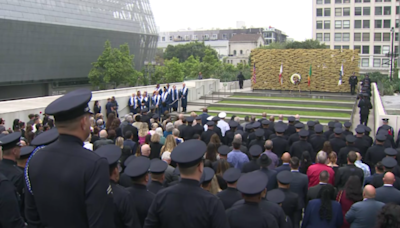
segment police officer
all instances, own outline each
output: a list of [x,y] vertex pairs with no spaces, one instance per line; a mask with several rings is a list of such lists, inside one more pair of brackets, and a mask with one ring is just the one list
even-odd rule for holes
[[20,143],[21,132],[16,132],[8,135],[4,136],[0,139],[0,146],[2,146],[3,158],[0,162],[0,171],[8,180],[12,182],[16,189],[19,195],[23,195],[24,184],[24,180],[23,171],[17,167],[17,159],[19,159],[21,150]]
[[254,132],[254,134],[256,138],[250,142],[249,146],[247,147],[252,147],[254,145],[258,145],[262,147],[263,147],[265,142],[264,137],[264,130],[259,128]]
[[[390,148],[386,148],[384,151],[387,157],[391,157],[395,159],[396,159],[398,155],[398,151],[396,149]],[[395,176],[400,176],[400,166],[397,164],[393,169],[392,171]]]
[[[275,189],[271,191],[269,191],[266,195],[265,202],[267,202],[274,206],[275,206],[274,211],[279,212],[279,217],[277,217],[277,220],[280,228],[292,228],[293,226],[292,222],[289,217],[286,216],[282,208],[282,204],[285,200],[285,196],[284,192],[280,189]],[[263,208],[267,205],[262,205],[262,209]],[[271,213],[274,215],[272,212]]]
[[220,192],[216,195],[222,202],[224,206],[225,210],[229,209],[235,202],[242,199],[242,196],[240,192],[236,189],[237,182],[241,175],[241,170],[234,168],[228,168],[223,175],[223,179],[226,181],[227,185],[227,189],[224,190]]
[[370,79],[368,74],[366,74],[364,78],[363,80],[362,78],[362,84],[363,86],[370,85],[371,85],[371,79]]
[[293,134],[289,136],[288,140],[289,146],[292,146],[293,143],[298,141],[300,140],[299,138],[299,134],[298,134],[300,130],[304,128],[304,124],[302,123],[296,123],[295,126],[296,133]]
[[[228,153],[232,151],[232,149],[225,145],[221,145],[218,149],[218,153],[220,158],[220,160],[227,160],[227,157]],[[218,161],[214,161],[212,164],[212,168],[213,168],[215,172],[217,172],[218,166]]]
[[214,122],[214,126],[213,130],[219,137],[221,142],[223,142],[223,138],[221,128],[217,126],[219,121],[220,121],[220,119],[217,115],[216,117],[213,117],[212,120]]
[[335,127],[335,123],[334,121],[330,121],[328,124],[328,129],[329,127],[328,131],[326,131],[325,130],[324,135],[326,138],[327,139],[328,139],[329,141],[330,135],[334,133],[333,131]]
[[270,128],[271,121],[267,120],[264,120],[260,123],[262,124],[262,128],[264,131],[264,139],[267,140],[269,139],[270,135],[274,134],[273,133]]
[[289,117],[288,118],[288,123],[287,127],[288,126],[285,132],[285,135],[289,137],[291,135],[295,133],[296,133],[295,126],[295,124],[296,118],[292,116],[291,116]]
[[324,144],[326,140],[326,138],[324,134],[323,133],[323,126],[320,124],[316,124],[314,128],[315,134],[311,136],[309,141],[312,146],[314,151],[318,151],[322,150]]
[[309,120],[308,122],[307,120],[307,124],[310,137],[311,136],[315,134],[315,130],[314,130],[316,123],[313,121]]
[[353,135],[353,133],[354,132],[350,131],[351,126],[352,126],[351,122],[347,121],[343,124],[345,128],[345,129],[342,134],[346,137],[348,135]]
[[212,168],[208,167],[204,167],[202,176],[200,180],[201,186],[203,189],[209,192],[210,192],[211,188],[211,182],[215,174],[215,172]]
[[69,93],[55,100],[46,107],[45,113],[54,116],[59,134],[59,140],[33,153],[28,161],[25,176],[28,191],[25,195],[25,201],[26,207],[25,212],[28,224],[33,226],[56,227],[114,227],[112,188],[109,182],[109,168],[107,160],[87,151],[83,146],[83,142],[87,139],[90,133],[90,113],[88,103],[92,97],[91,90],[81,89]]
[[382,129],[387,130],[389,135],[394,136],[394,132],[393,128],[389,125],[388,126],[389,119],[387,118],[383,118],[382,121],[383,121],[383,125],[378,128],[377,133]]
[[240,89],[243,89],[243,82],[245,78],[244,77],[242,73],[243,72],[240,72],[237,77],[238,81],[239,81],[239,85]]
[[373,144],[373,140],[371,136],[370,137],[370,133],[372,130],[370,127],[366,126],[365,125],[365,130],[364,137],[366,141],[367,141],[369,146],[371,146]]
[[273,147],[272,151],[280,158],[284,152],[285,153],[289,148],[288,141],[284,137],[285,128],[281,125],[279,124],[275,124],[275,130],[276,138],[273,138],[272,141],[274,146]]
[[117,184],[119,180],[120,175],[119,175],[121,167],[120,168],[119,159],[122,153],[120,148],[115,145],[104,145],[94,152],[101,157],[106,158],[109,164],[110,181],[113,191],[114,213],[114,217],[115,227],[120,228],[126,228],[141,227],[139,221],[137,212],[134,206],[134,202],[132,197],[127,189]]
[[346,146],[340,149],[340,150],[337,155],[338,155],[338,157],[337,162],[339,166],[344,165],[347,163],[347,156],[350,151],[354,151],[357,152],[361,151],[359,149],[355,147],[354,142],[356,141],[356,137],[352,135],[347,135],[346,138]]
[[21,150],[19,159],[17,159],[17,165],[19,169],[23,172],[24,172],[26,164],[27,161],[31,154],[35,149],[35,147],[31,146],[24,146],[26,147],[22,147]]
[[128,190],[133,198],[135,208],[136,208],[141,226],[143,227],[146,216],[154,198],[154,193],[147,190],[147,185],[149,178],[148,172],[151,164],[150,160],[146,157],[140,156],[128,163],[127,167],[125,169],[124,173],[131,178],[132,182],[132,186]]
[[[376,188],[383,186],[383,178],[385,173],[388,172],[392,172],[393,168],[397,166],[397,162],[394,158],[390,157],[385,157],[381,162],[385,169],[385,172],[381,174],[378,174],[374,175],[371,181],[371,185],[372,185]],[[400,177],[396,176],[395,177],[395,181],[393,185],[396,189],[400,190]]]
[[368,145],[368,141],[364,138],[365,127],[361,125],[360,125],[355,128],[356,135],[356,139],[354,143],[354,147],[358,148],[358,150],[363,158],[364,157],[365,157],[366,152],[369,147]]
[[233,145],[232,144],[232,142],[234,138],[235,132],[237,128],[239,125],[239,123],[235,121],[230,121],[229,124],[230,130],[228,130],[225,134],[225,144],[229,146]]
[[364,93],[363,96],[363,97],[359,102],[358,106],[360,109],[360,124],[364,124],[365,126],[368,124],[368,120],[370,109],[372,109],[372,105],[369,99],[367,99],[368,95]]
[[354,72],[353,72],[352,76],[349,78],[349,82],[351,89],[351,94],[354,95],[355,93],[355,89],[358,82],[358,79]]
[[187,126],[183,128],[183,129],[180,133],[181,138],[185,139],[183,140],[186,141],[192,139],[193,139],[193,135],[195,134],[195,131],[192,125],[193,125],[194,118],[190,116],[186,118],[187,124]]
[[259,204],[262,199],[261,194],[266,191],[266,187],[268,182],[267,176],[263,173],[259,171],[255,171],[250,173],[245,174],[239,178],[237,185],[238,190],[242,193],[245,203],[231,208],[226,211],[227,217],[231,228],[252,227],[258,226],[257,227],[273,228],[278,227],[276,219],[269,213],[263,210],[259,206]]
[[244,164],[242,168],[242,172],[245,173],[246,173],[261,169],[260,168],[260,166],[257,161],[260,156],[261,153],[263,153],[263,149],[259,145],[255,145],[251,147],[250,146],[249,153],[251,156],[251,160],[247,163]]
[[302,129],[302,130],[299,131],[299,136],[300,140],[294,143],[293,144],[290,148],[289,152],[292,158],[294,156],[301,158],[304,151],[308,151],[313,159],[315,156],[313,148],[309,142],[307,142],[307,138],[309,134],[307,130]]
[[286,170],[278,173],[277,177],[279,188],[279,189],[283,191],[285,195],[285,199],[282,203],[282,207],[285,212],[285,214],[289,217],[292,222],[293,228],[294,226],[293,222],[294,220],[294,216],[295,212],[301,209],[299,198],[297,194],[291,191],[290,190],[290,184],[293,180],[293,176],[291,172]]
[[200,116],[198,116],[194,119],[196,119],[196,124],[197,125],[193,126],[194,134],[196,134],[201,135],[204,131],[204,129],[201,121],[202,119],[202,117]]
[[201,189],[199,184],[204,168],[203,159],[207,146],[204,142],[197,140],[188,140],[175,147],[171,154],[171,159],[177,163],[180,172],[181,178],[180,182],[173,186],[167,188],[156,195],[147,215],[144,227],[147,228],[164,226],[169,227],[216,228],[225,228],[229,227],[222,202],[215,196],[208,192]]
[[217,133],[215,132],[214,131],[214,127],[216,127],[214,122],[211,121],[207,122],[207,124],[208,130],[203,132],[201,136],[201,141],[202,141],[207,144],[208,144],[210,140],[212,135]]
[[342,132],[343,132],[342,128],[335,128],[334,131],[334,138],[333,138],[329,140],[332,147],[332,150],[336,152],[336,151],[340,151],[340,149],[346,146],[345,140],[342,137]]
[[27,227],[22,217],[20,212],[19,201],[17,194],[16,189],[13,183],[6,178],[7,177],[0,172],[0,193],[1,191],[0,198],[0,227],[6,228],[23,228]]
[[386,136],[382,135],[384,134],[379,134],[375,136],[376,140],[376,144],[371,147],[368,148],[366,154],[364,158],[364,162],[368,164],[370,166],[370,170],[373,171],[375,170],[374,167],[377,162],[382,161],[383,158],[386,157],[384,143],[386,140]]
[[165,162],[157,158],[153,159],[152,158],[149,171],[151,175],[151,181],[148,183],[147,188],[149,191],[155,194],[157,194],[157,192],[163,189],[164,175],[165,170],[168,168],[168,164]]

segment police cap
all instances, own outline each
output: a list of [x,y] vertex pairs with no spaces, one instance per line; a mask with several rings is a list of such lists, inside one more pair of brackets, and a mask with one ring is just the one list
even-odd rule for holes
[[342,123],[338,122],[336,122],[334,126],[336,128],[342,128],[343,127]]
[[192,139],[179,144],[179,145],[175,147],[171,153],[171,160],[179,164],[179,166],[184,168],[187,167],[191,167],[196,165],[201,162],[202,159],[207,149],[207,145],[202,141],[198,140],[194,140]]
[[186,120],[187,122],[192,123],[194,120],[194,118],[192,117],[187,117]]
[[214,126],[216,124],[214,122],[210,121],[208,123],[207,121],[207,126]]
[[262,123],[262,125],[268,125],[272,122],[268,120],[267,120],[263,120]]
[[202,117],[200,116],[198,116],[194,119],[197,120],[202,120]]
[[240,178],[241,174],[241,170],[236,168],[230,168],[226,170],[223,175],[223,179],[228,183],[233,183],[235,182]]
[[264,130],[262,129],[257,129],[255,132],[255,136],[258,137],[260,137],[264,136]]
[[147,113],[149,111],[148,108],[144,108],[140,111],[142,111],[142,113]]
[[365,132],[365,128],[360,126],[357,126],[355,130],[357,132],[355,133],[362,134]]
[[53,115],[56,121],[65,121],[72,120],[81,116],[87,113],[91,114],[90,109],[88,106],[88,102],[92,99],[92,94],[90,90],[86,89],[80,89],[73,91],[66,94],[57,99],[48,105],[45,110],[45,113],[49,115]]
[[385,122],[389,122],[389,119],[387,118],[382,118],[382,121]]
[[307,121],[307,126],[312,127],[316,126],[315,125],[315,122],[311,120]]
[[277,180],[282,184],[290,184],[292,182],[293,178],[293,176],[291,172],[286,170],[284,171],[282,171],[277,174]]
[[250,155],[254,157],[258,157],[263,151],[262,147],[259,145],[254,145],[250,147],[249,151]]
[[257,121],[253,123],[253,129],[260,128],[261,127],[261,123]]
[[111,144],[107,145],[104,145],[95,150],[94,152],[99,155],[99,156],[107,159],[109,165],[111,165],[117,162],[121,156],[122,153],[121,148],[115,145]]
[[329,129],[330,128],[334,128],[335,126],[335,122],[334,121],[330,121],[328,124]]
[[271,202],[278,204],[282,203],[285,199],[285,195],[283,191],[280,189],[274,189],[272,190],[267,192],[266,199]]
[[391,156],[397,156],[398,154],[397,150],[392,148],[386,148],[384,151],[386,155]]
[[375,138],[377,139],[375,140],[382,142],[386,141],[387,137],[383,134],[377,134]]
[[237,184],[237,188],[241,193],[249,195],[253,195],[261,193],[266,187],[268,183],[268,176],[264,173],[260,171],[252,171],[254,172],[247,173],[241,176],[238,181]]
[[350,143],[354,143],[356,141],[356,137],[352,135],[347,135],[345,139],[346,139],[346,141]]
[[262,154],[257,160],[257,164],[260,166],[266,167],[270,165],[272,161],[266,154]]
[[218,149],[218,153],[222,155],[226,155],[231,151],[232,151],[229,147],[225,145],[221,145]]
[[335,128],[334,131],[334,133],[340,135],[338,134],[342,134],[343,131],[342,128]]
[[239,125],[239,123],[235,121],[230,121],[229,124],[230,128],[237,128]]
[[308,130],[303,129],[299,131],[299,136],[302,137],[307,137],[309,134]]
[[249,130],[253,129],[253,125],[251,124],[247,124],[246,126],[245,124],[245,129],[248,130]]
[[136,159],[136,156],[134,155],[132,155],[128,157],[124,162],[124,163],[125,168],[129,163],[135,159]]
[[304,128],[304,124],[302,123],[296,123],[295,126],[295,128],[300,129]]
[[12,149],[12,148],[21,146],[20,142],[21,134],[20,132],[15,132],[13,133],[12,133],[2,137],[0,140],[0,146],[2,146],[2,150],[4,151],[5,150]]
[[217,116],[215,117],[214,118],[213,116],[212,121],[219,121],[221,119]]
[[314,131],[317,133],[322,133],[323,131],[323,125],[319,124],[316,124],[314,128]]
[[284,133],[285,132],[285,128],[281,125],[276,125],[275,127],[274,125],[275,132],[280,133]]
[[243,136],[243,131],[241,130],[236,130],[234,133],[234,135],[239,134],[242,136]]
[[397,166],[397,161],[392,157],[387,157],[383,158],[381,162],[382,164],[385,168],[395,168],[393,167]]
[[289,123],[290,122],[294,122],[296,120],[295,117],[291,116],[289,117],[288,118]]
[[371,132],[372,130],[370,127],[366,126],[365,127],[365,132]]
[[150,162],[149,158],[142,156],[140,156],[130,162],[129,162],[124,171],[124,172],[127,176],[135,178],[136,177],[140,177],[148,173],[150,166]]
[[152,118],[154,119],[158,119],[159,117],[159,115],[158,114],[154,114]]
[[351,122],[347,121],[344,123],[344,127],[346,128],[350,128],[352,124]]
[[31,141],[30,145],[35,146],[41,146],[48,145],[54,142],[58,139],[59,135],[59,134],[56,128],[53,128],[49,130],[42,133],[37,136]]
[[211,182],[212,178],[213,179],[215,172],[212,168],[208,167],[204,167],[203,172],[203,174],[200,180],[200,183],[205,184]]
[[167,168],[168,168],[168,164],[164,161],[157,158],[153,159],[151,161],[149,172],[152,173],[159,174],[164,173]]
[[28,156],[29,157],[31,153],[35,150],[35,147],[33,146],[24,146],[26,147],[22,147],[20,153],[20,157],[22,158],[26,156]]

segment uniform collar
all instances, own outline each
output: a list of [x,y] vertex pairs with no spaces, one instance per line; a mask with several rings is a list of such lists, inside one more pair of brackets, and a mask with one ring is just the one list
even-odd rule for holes
[[75,136],[71,135],[64,134],[60,134],[59,136],[59,140],[65,142],[74,142],[78,143],[83,146],[84,145],[82,140]]
[[12,160],[3,158],[2,163],[13,165],[16,165],[17,163],[17,162]]
[[385,184],[382,186],[387,187],[393,187],[393,185],[391,184]]
[[134,183],[132,186],[133,188],[138,189],[147,189],[147,186],[142,184],[138,184]]
[[200,186],[200,182],[197,180],[191,179],[181,178],[180,183],[188,185],[196,186]]
[[162,183],[158,181],[153,181],[153,180],[149,183],[157,185],[162,186]]
[[256,206],[257,206],[258,208],[259,204],[258,202],[251,202],[245,201],[244,203],[245,205]]

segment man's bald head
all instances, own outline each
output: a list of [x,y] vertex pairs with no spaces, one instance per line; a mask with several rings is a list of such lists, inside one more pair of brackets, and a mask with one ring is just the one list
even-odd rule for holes
[[273,144],[272,140],[266,140],[264,146],[265,149],[267,150],[271,150],[273,148]]
[[263,112],[262,115],[262,117],[266,118],[267,117],[267,113]]
[[285,152],[282,156],[281,158],[284,163],[289,163],[291,159],[291,157],[289,153],[287,152]]
[[99,134],[100,136],[100,138],[107,138],[108,135],[106,130],[101,130]]
[[141,148],[141,155],[147,157],[149,157],[150,153],[151,149],[150,151],[150,146],[147,144],[143,144]]
[[283,121],[283,115],[281,115],[283,114],[279,115],[279,120]]
[[269,118],[270,121],[273,122],[274,122],[275,118],[272,114]]
[[299,120],[300,119],[300,115],[298,114],[296,114],[295,117],[296,120]]
[[384,175],[383,180],[384,184],[389,184],[393,185],[393,184],[395,181],[395,177],[393,173],[392,172],[388,172]]
[[364,187],[363,196],[364,198],[371,199],[375,198],[376,192],[375,187],[371,185],[367,185]]
[[239,141],[237,142],[242,142],[242,136],[240,134],[236,134],[234,137],[234,140]]

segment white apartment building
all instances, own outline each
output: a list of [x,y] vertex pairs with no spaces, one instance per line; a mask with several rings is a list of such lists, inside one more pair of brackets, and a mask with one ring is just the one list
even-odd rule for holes
[[399,24],[400,4],[399,0],[313,0],[313,38],[324,43],[332,49],[360,49],[360,73],[379,71],[384,74],[388,74],[390,70],[390,58],[385,55],[392,52],[392,34],[391,29],[393,28],[394,37],[393,48],[394,53],[398,53],[399,41]]

